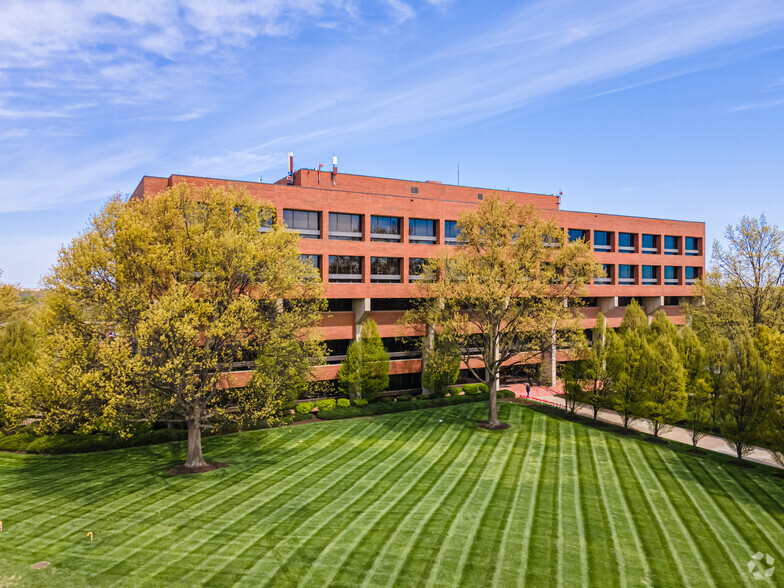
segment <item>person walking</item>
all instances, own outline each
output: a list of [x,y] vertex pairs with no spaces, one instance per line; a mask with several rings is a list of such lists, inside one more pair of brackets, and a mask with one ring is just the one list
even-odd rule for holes
[[530,397],[530,391],[531,387],[530,382],[527,382],[526,385],[526,394],[527,398]]

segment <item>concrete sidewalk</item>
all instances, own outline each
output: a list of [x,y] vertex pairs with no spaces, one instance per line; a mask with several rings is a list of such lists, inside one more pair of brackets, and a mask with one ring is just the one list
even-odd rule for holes
[[[563,398],[556,396],[564,392],[560,383],[551,387],[531,386],[530,399],[544,402],[548,404],[555,405],[565,410],[565,403]],[[698,445],[700,449],[716,452],[735,457],[735,453],[727,444],[723,438],[712,435],[707,435],[700,440]],[[752,462],[762,464],[782,469],[781,465],[773,459],[770,453],[765,449],[757,447],[743,459]],[[661,438],[686,444],[691,446],[691,432],[687,429],[680,427],[673,427],[669,432],[659,434]],[[621,417],[614,411],[603,409],[598,412],[598,420],[615,425],[622,426],[623,422]],[[647,420],[642,419],[631,423],[630,428],[640,432],[652,433]],[[502,387],[514,392],[517,397],[526,398],[525,384],[515,384]],[[576,412],[582,416],[593,418],[593,411],[591,407],[579,407]]]

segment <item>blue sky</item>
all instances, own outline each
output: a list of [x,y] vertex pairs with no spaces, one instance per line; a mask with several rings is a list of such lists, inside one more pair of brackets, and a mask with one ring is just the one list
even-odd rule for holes
[[784,225],[784,4],[779,0],[630,1],[593,3],[568,0],[521,2],[283,0],[28,1],[0,0],[0,267],[3,281],[32,286],[56,259],[58,248],[78,233],[111,193],[130,193],[143,175],[183,174],[274,181],[285,175],[285,153],[293,150],[297,167],[314,167],[338,154],[341,172],[456,183],[458,161],[461,184],[547,193],[564,192],[563,208],[706,221],[709,241],[722,236],[726,224],[765,212],[770,223]]

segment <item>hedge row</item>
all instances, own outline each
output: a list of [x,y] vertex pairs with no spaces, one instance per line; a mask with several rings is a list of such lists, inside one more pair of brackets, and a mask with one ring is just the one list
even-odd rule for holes
[[[489,393],[480,392],[440,398],[431,398],[419,396],[412,400],[369,404],[361,407],[353,406],[346,408],[338,408],[316,414],[320,420],[333,420],[373,415],[401,412],[418,409],[439,407],[481,401],[488,401]],[[499,390],[497,394],[498,398],[513,398],[515,393],[505,390]]]

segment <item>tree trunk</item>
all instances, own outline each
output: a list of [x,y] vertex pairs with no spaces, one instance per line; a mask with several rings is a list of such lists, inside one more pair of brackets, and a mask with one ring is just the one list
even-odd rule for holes
[[598,405],[593,405],[593,420],[596,421],[598,417],[598,413],[599,409]]
[[497,396],[497,377],[491,377],[489,387],[490,391],[489,396],[489,407],[488,426],[492,428],[500,426],[500,422],[498,417]]
[[201,440],[200,413],[200,409],[196,409],[194,413],[186,419],[188,430],[188,445],[187,460],[184,467],[191,468],[197,468],[206,465],[203,457]]

